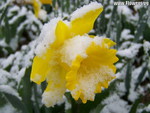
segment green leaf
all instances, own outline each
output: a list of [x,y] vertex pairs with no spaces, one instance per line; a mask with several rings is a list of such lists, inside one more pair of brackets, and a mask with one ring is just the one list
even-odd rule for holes
[[140,99],[137,99],[132,106],[129,113],[136,113],[138,105],[139,105],[140,101]]
[[1,23],[3,19],[7,13],[8,8],[8,4],[3,11],[0,18],[0,26],[1,24]]
[[28,68],[28,70],[27,68],[24,76],[21,81],[21,84],[19,85],[24,86],[20,88],[19,91],[20,95],[22,98],[23,103],[25,104],[27,108],[29,113],[32,113],[33,112],[32,107],[31,94],[32,94],[31,91],[31,87],[32,89],[31,85],[30,78],[31,67]]
[[[38,101],[39,97],[38,99],[37,85],[33,83],[33,94],[34,92],[33,96],[34,94],[35,103],[33,104],[34,106],[33,105],[35,113],[40,113],[40,109]],[[41,99],[41,98],[40,97],[40,99]]]
[[2,93],[0,91],[0,108],[4,106],[7,102]]
[[135,89],[135,91],[141,82],[147,70],[147,67],[148,63],[146,63],[143,68],[138,77],[138,78]]
[[22,101],[17,97],[11,94],[4,92],[2,92],[6,98],[12,105],[12,106],[21,111],[23,112],[21,113],[29,113],[26,107]]
[[132,71],[131,66],[131,61],[130,61],[127,66],[127,69],[125,79],[125,85],[127,92],[126,92],[128,96],[130,87],[131,77],[131,71],[132,73],[131,69]]
[[142,36],[146,26],[147,25],[148,15],[146,15],[147,8],[143,8],[145,7],[141,8],[139,15],[140,18],[139,19],[138,25],[139,25],[137,28],[135,36],[135,41],[139,41],[140,36]]

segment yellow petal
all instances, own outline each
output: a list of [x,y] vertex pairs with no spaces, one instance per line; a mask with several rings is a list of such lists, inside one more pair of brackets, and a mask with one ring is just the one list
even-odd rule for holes
[[[103,9],[104,8],[100,5],[98,8],[89,10],[88,11],[84,13],[80,16],[76,18],[72,17],[73,19],[71,20],[71,24],[70,28],[71,36],[80,35],[82,35],[89,32],[89,31],[93,29],[94,23],[96,19],[102,11]],[[80,13],[80,10],[84,9],[85,7],[89,7],[89,5],[86,6],[79,9],[78,10]]]
[[76,79],[77,81],[76,75],[78,70],[80,66],[80,64],[83,59],[79,54],[73,62],[72,61],[71,71],[68,72],[66,76],[66,82],[67,80],[66,88],[70,90],[74,89],[75,88],[75,84],[77,83]]
[[52,6],[52,0],[39,0],[42,2],[40,3],[47,4],[51,4]]
[[42,102],[48,107],[53,106],[58,103],[59,103],[63,100],[63,96],[66,90],[65,85],[66,81],[65,80],[65,76],[66,72],[61,66],[56,64],[57,65],[53,65],[50,70],[48,75],[47,78],[48,85],[42,96]]
[[108,48],[112,47],[113,46],[117,44],[111,40],[107,38],[104,38],[102,42],[102,44],[107,44]]
[[36,17],[38,17],[39,13],[41,9],[41,4],[39,0],[33,0],[34,12]]
[[32,81],[33,81],[38,84],[39,84],[44,81],[47,75],[50,68],[49,62],[50,60],[50,58],[52,54],[52,50],[51,49],[47,49],[46,53],[41,56],[35,56],[34,60],[33,61],[31,75],[31,77],[30,77]]
[[51,46],[52,47],[58,47],[62,44],[63,44],[66,39],[68,38],[68,27],[63,21],[59,21],[57,24],[56,28],[55,33],[56,38],[54,42]]
[[[66,87],[70,90],[73,97],[76,101],[79,97],[81,99],[83,103],[86,103],[88,99],[89,100],[94,100],[95,93],[97,93],[101,92],[101,87],[108,88],[109,82],[113,79],[115,78],[114,73],[116,70],[115,66],[112,64],[118,60],[118,59],[116,56],[116,50],[112,49],[110,49],[106,46],[100,45],[96,45],[93,41],[90,46],[86,49],[87,56],[86,58],[82,58],[82,57],[78,55],[74,61],[72,61],[71,70],[67,73],[66,78],[67,76],[66,81],[68,85]],[[106,45],[111,46],[111,44],[106,42],[108,42],[108,40],[106,40],[105,44],[108,44]]]
[[[102,47],[98,45],[97,45],[94,43],[92,43],[89,48],[88,48],[86,52],[87,52],[87,55],[88,53],[93,60],[94,58],[96,62],[99,62],[104,65],[109,65],[114,63],[118,61],[118,57],[117,59],[116,54],[117,51],[114,49],[109,49],[103,46]],[[94,61],[93,62],[94,64]]]

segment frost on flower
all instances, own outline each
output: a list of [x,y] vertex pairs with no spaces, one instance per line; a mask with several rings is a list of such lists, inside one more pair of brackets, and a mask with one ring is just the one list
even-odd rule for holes
[[116,50],[109,48],[116,44],[109,39],[104,37],[92,36],[86,34],[93,29],[94,22],[101,12],[102,12],[103,8],[101,4],[96,2],[93,2],[88,5],[86,5],[81,8],[76,10],[71,16],[71,21],[63,21],[62,19],[58,18],[52,20],[43,27],[35,53],[37,53],[33,61],[31,76],[31,80],[38,84],[46,80],[48,84],[42,96],[42,101],[45,105],[49,107],[61,102],[64,94],[67,88],[71,93],[72,97],[76,100],[81,99],[84,104],[88,100],[94,101],[95,93],[100,93],[102,87],[107,88],[110,81],[115,78],[116,67],[113,65],[118,59],[116,56]]

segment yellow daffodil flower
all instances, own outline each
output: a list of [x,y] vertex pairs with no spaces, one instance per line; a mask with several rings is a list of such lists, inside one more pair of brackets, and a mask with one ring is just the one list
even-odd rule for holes
[[118,59],[116,56],[116,50],[109,48],[116,44],[108,38],[93,36],[89,36],[87,33],[93,29],[94,22],[101,12],[102,12],[103,8],[101,4],[96,2],[93,2],[88,5],[86,5],[72,13],[70,21],[63,21],[62,19],[58,18],[51,20],[49,23],[45,24],[40,35],[39,39],[38,44],[35,51],[36,55],[33,61],[31,76],[31,80],[38,84],[46,80],[48,84],[42,96],[42,101],[47,107],[52,106],[62,101],[64,94],[67,88],[71,93],[72,97],[76,100],[81,99],[84,104],[89,100],[93,101],[96,93],[100,93],[102,87],[107,88],[110,81],[115,78],[115,74],[116,68],[114,64]]
[[45,14],[47,13],[42,9],[41,10],[41,5],[44,4],[50,4],[51,5],[52,4],[52,0],[33,0],[33,4],[34,8],[35,16],[39,18],[42,18],[43,14],[42,16],[42,13]]

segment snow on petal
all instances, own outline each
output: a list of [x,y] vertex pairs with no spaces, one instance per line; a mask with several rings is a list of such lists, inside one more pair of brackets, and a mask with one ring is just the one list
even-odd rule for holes
[[70,26],[71,36],[79,35],[83,35],[83,34],[87,33],[93,29],[94,23],[97,17],[99,16],[103,9],[103,7],[100,3],[94,2],[93,2],[88,5],[86,5],[78,9],[74,12],[72,13],[71,17],[71,21]]

